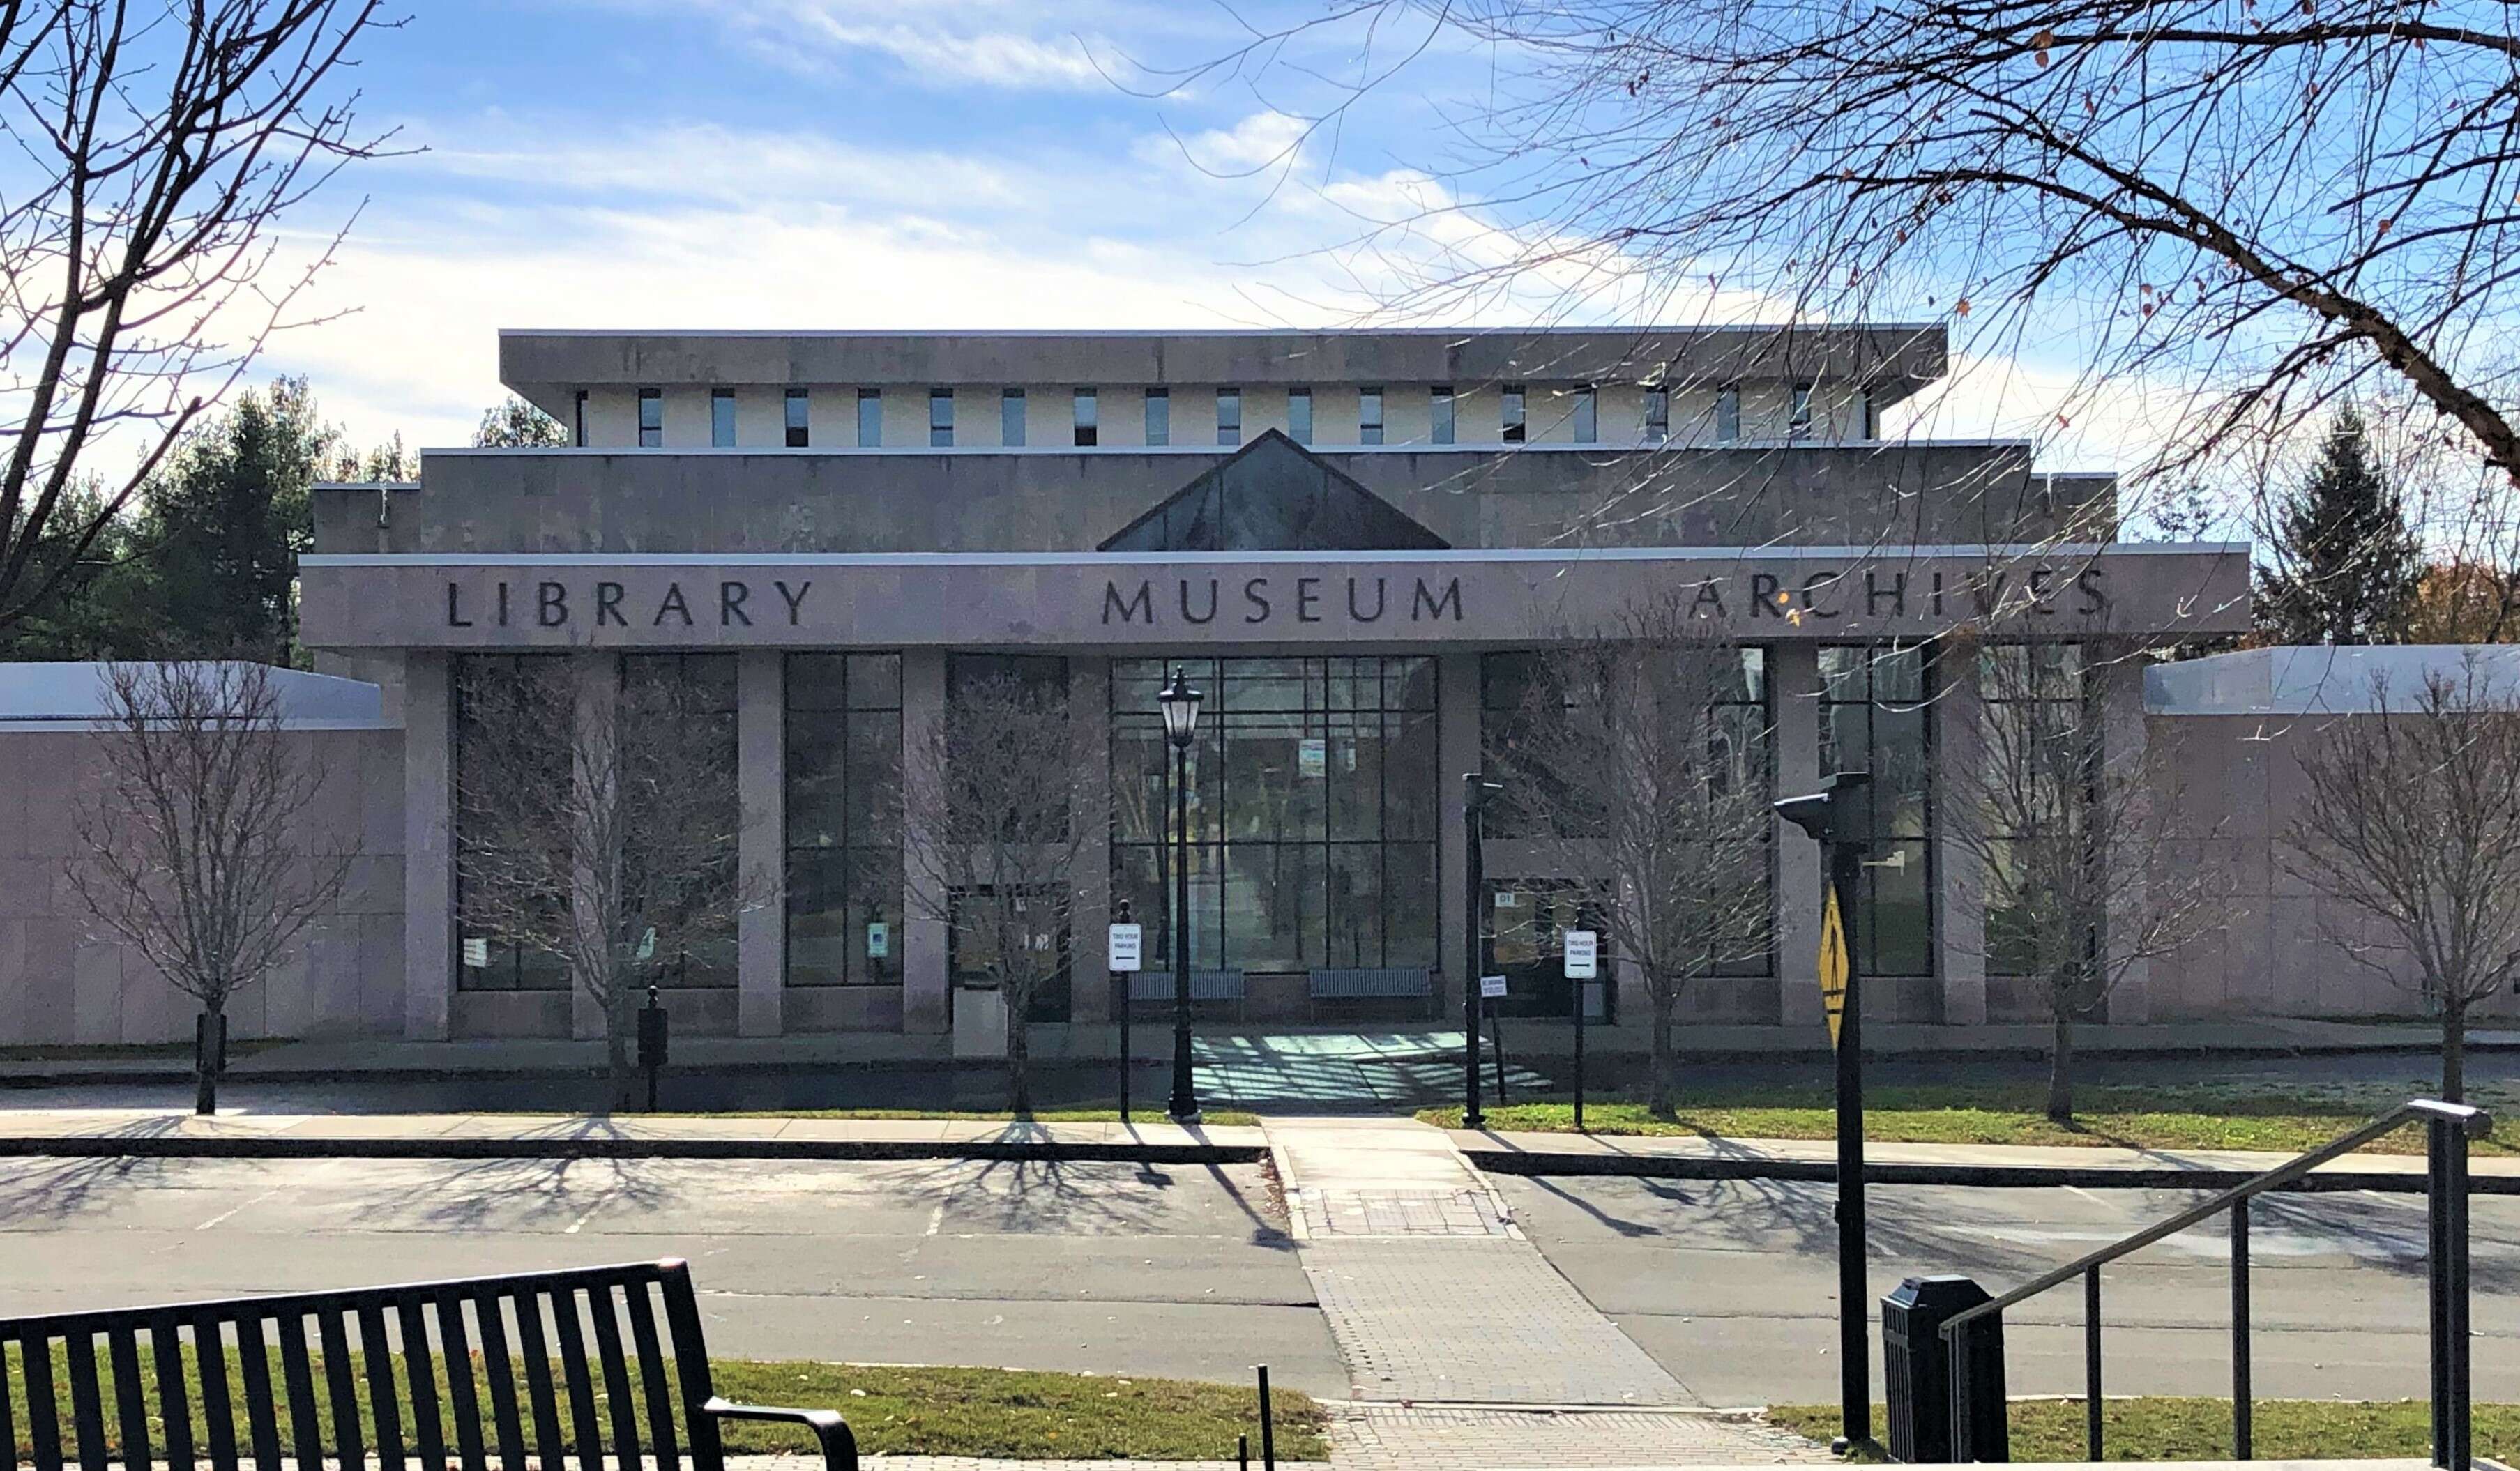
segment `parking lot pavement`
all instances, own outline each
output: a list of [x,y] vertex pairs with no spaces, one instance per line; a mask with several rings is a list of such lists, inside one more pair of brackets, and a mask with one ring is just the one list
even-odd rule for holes
[[692,1260],[713,1349],[730,1356],[1088,1370],[1240,1382],[1262,1361],[1281,1384],[1330,1396],[1348,1383],[1262,1168],[964,1162],[157,1160],[0,1158],[0,1315],[500,1272],[675,1256]]
[[[1837,1384],[1833,1191],[1824,1183],[1497,1178],[1520,1227],[1589,1299],[1647,1350],[1699,1403],[1719,1405],[1833,1401]],[[2421,1197],[2357,1193],[2263,1197],[2252,1211],[2257,1393],[2266,1397],[2419,1397],[2426,1389],[2424,1226]],[[2187,1192],[1875,1186],[1870,1192],[1873,1372],[1880,1379],[1877,1301],[1909,1274],[1962,1271],[1998,1292],[2192,1204]],[[2107,1392],[2228,1394],[2228,1239],[2219,1225],[2176,1236],[2103,1270]],[[2520,1374],[2520,1201],[2474,1201],[2475,1374],[2481,1396]],[[2082,1293],[2071,1284],[2006,1315],[2012,1393],[2073,1393],[2082,1390]]]

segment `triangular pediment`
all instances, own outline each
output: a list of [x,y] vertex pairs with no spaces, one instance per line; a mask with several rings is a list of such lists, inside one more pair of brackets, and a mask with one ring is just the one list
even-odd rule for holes
[[1282,433],[1272,428],[1102,543],[1105,552],[1374,551],[1445,550],[1449,543]]

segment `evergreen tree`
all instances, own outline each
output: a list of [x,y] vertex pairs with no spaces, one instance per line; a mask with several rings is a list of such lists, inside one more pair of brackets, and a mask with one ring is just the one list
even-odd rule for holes
[[2314,470],[2278,500],[2269,537],[2272,565],[2259,569],[2254,609],[2260,630],[2272,643],[2287,645],[2362,645],[2400,641],[2424,566],[2419,539],[2408,521],[2403,497],[2374,465],[2362,417],[2349,405],[2338,410]]
[[474,447],[566,447],[570,442],[570,430],[539,408],[513,394],[498,406],[485,410],[472,441]]
[[288,664],[292,650],[296,558],[312,542],[310,487],[337,435],[321,422],[304,379],[282,378],[262,393],[247,392],[201,431],[189,436],[170,466],[146,488],[138,539],[153,571],[161,654],[232,656]]

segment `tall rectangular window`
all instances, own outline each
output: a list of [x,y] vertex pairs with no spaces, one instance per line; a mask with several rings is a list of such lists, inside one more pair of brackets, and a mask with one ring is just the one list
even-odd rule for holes
[[1715,410],[1715,438],[1720,443],[1732,443],[1740,440],[1740,391],[1737,384],[1725,384],[1717,390]]
[[1649,443],[1661,443],[1669,438],[1670,393],[1668,386],[1656,385],[1647,388],[1644,409],[1643,439]]
[[2072,644],[1982,645],[1977,659],[1981,712],[1972,773],[1962,795],[1976,828],[1967,845],[1983,850],[1987,969],[2007,977],[2074,976],[2073,1001],[2090,1007],[2101,1000],[2094,965],[2098,926],[2087,923],[2107,888],[2099,867],[2117,856],[2105,853],[2107,833],[2093,830],[2092,809],[2099,796],[2102,752],[2081,647]]
[[1872,395],[1868,389],[1859,388],[1853,392],[1851,408],[1851,417],[1857,436],[1864,441],[1878,440],[1878,417]]
[[802,388],[786,389],[784,411],[785,444],[790,448],[804,448],[810,445],[809,390]]
[[1596,443],[1598,437],[1598,397],[1595,387],[1590,384],[1581,384],[1574,389],[1572,412],[1574,440],[1579,443]]
[[[477,829],[470,815],[508,808],[518,788],[570,780],[576,702],[565,655],[456,654],[450,661],[453,732],[455,887],[459,949],[455,985],[459,991],[570,991],[569,965],[560,955],[521,941],[509,931],[518,898],[517,879],[535,870],[532,859],[515,852],[518,834],[495,823],[489,832]],[[565,914],[569,896],[557,890],[544,896],[553,914]]]
[[1788,430],[1788,437],[1797,440],[1810,438],[1813,430],[1813,398],[1816,384],[1808,381],[1794,383],[1791,392]]
[[733,447],[736,442],[736,399],[733,389],[713,389],[711,396],[711,443],[713,447]]
[[900,824],[902,748],[899,654],[891,653],[793,653],[785,657],[787,876],[785,984],[791,987],[899,985],[903,904]]
[[1522,443],[1526,437],[1526,407],[1524,386],[1519,384],[1508,384],[1501,391],[1501,440],[1508,443]]
[[1383,390],[1377,386],[1360,389],[1359,443],[1365,445],[1379,445],[1384,443],[1384,401]]
[[1093,447],[1099,445],[1099,408],[1096,389],[1091,388],[1074,389],[1073,406],[1073,424],[1074,444],[1079,447]]
[[862,388],[858,391],[857,410],[857,443],[859,447],[879,447],[882,439],[881,426],[882,414],[881,389]]
[[1168,446],[1170,441],[1170,422],[1168,389],[1161,387],[1150,387],[1145,391],[1145,443],[1149,446]]
[[1222,387],[1217,390],[1216,412],[1217,418],[1217,444],[1225,446],[1238,446],[1242,439],[1241,393],[1238,387]]
[[1449,445],[1456,442],[1457,434],[1455,390],[1451,384],[1440,384],[1430,389],[1430,437],[1432,444]]
[[1288,434],[1296,443],[1310,445],[1314,435],[1312,394],[1309,387],[1289,389],[1287,403]]
[[1932,687],[1930,650],[1919,645],[1824,646],[1818,651],[1822,688],[1820,711],[1822,772],[1868,771],[1867,825],[1870,847],[1859,894],[1858,965],[1866,976],[1930,976],[1933,972],[1931,844],[1933,828],[1932,751],[1928,694]]
[[951,447],[954,443],[954,394],[950,387],[931,388],[928,397],[928,426],[930,447]]
[[642,388],[638,390],[637,421],[638,444],[642,447],[662,447],[662,420],[661,390],[654,388]]
[[1023,447],[1027,444],[1026,429],[1027,404],[1025,390],[1019,386],[1003,389],[1001,401],[1001,443],[1008,447]]
[[587,446],[587,429],[586,415],[588,391],[580,388],[573,394],[573,412],[572,442],[575,447],[583,448]]

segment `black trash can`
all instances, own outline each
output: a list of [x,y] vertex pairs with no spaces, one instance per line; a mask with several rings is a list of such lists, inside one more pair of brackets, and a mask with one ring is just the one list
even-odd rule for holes
[[2001,1314],[1977,1318],[1960,1332],[1971,1369],[1963,1386],[1968,1398],[1962,1445],[1954,1445],[1954,1383],[1950,1351],[1939,1330],[1948,1318],[1990,1300],[1991,1294],[1961,1274],[1908,1278],[1880,1304],[1890,1455],[1902,1462],[2007,1461],[2008,1451]]

